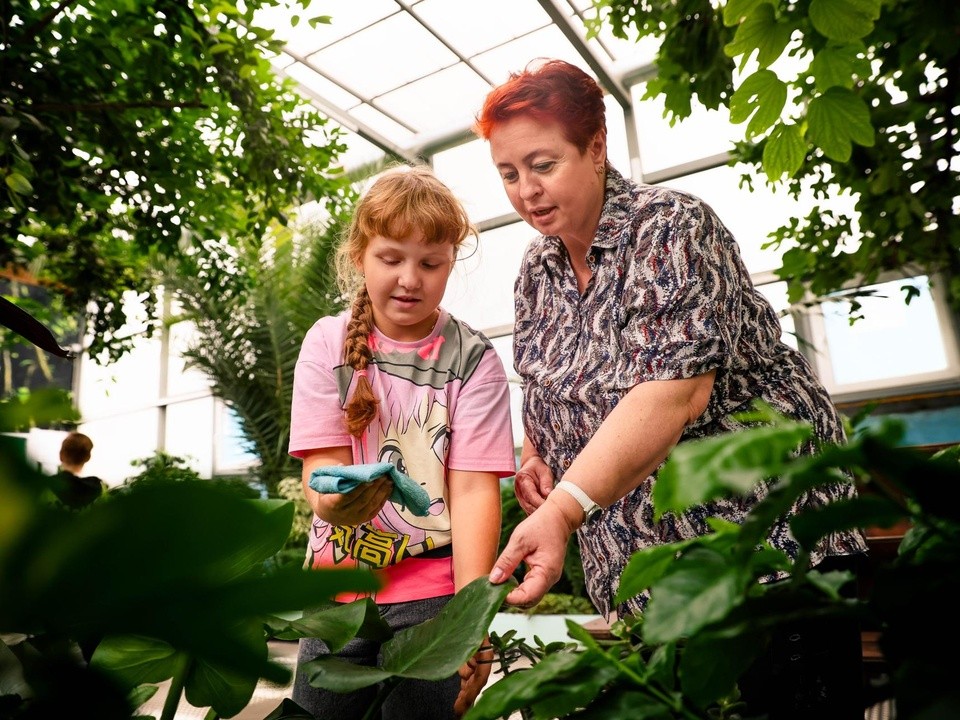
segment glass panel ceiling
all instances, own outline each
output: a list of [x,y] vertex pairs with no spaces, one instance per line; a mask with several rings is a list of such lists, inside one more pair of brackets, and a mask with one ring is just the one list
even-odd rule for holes
[[[258,25],[271,29],[285,45],[284,53],[270,59],[277,71],[293,79],[312,103],[347,132],[348,152],[341,158],[347,170],[381,159],[388,153],[412,161],[432,150],[471,137],[470,126],[487,92],[537,56],[568,59],[593,75],[624,107],[631,101],[624,80],[651,62],[656,45],[614,38],[608,31],[587,40],[583,18],[593,16],[591,0],[420,0],[411,2],[388,0],[315,0],[306,13],[279,7],[259,12]],[[329,16],[330,22],[311,25],[309,18]]]

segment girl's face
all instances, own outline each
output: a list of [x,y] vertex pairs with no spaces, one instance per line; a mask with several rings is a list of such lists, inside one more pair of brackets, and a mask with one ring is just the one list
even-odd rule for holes
[[491,132],[489,139],[491,154],[511,204],[527,223],[544,235],[559,236],[569,248],[571,244],[589,247],[593,241],[604,199],[604,177],[596,169],[603,165],[605,157],[605,140],[598,134],[584,153],[567,140],[559,124],[542,122],[526,116],[519,116],[504,122]]
[[374,321],[379,330],[393,340],[404,342],[420,340],[432,331],[437,319],[436,311],[442,300],[455,257],[455,249],[452,243],[429,244],[424,242],[422,232],[418,230],[403,238],[376,236],[370,239],[360,261],[360,271],[364,274],[366,288],[372,302]]

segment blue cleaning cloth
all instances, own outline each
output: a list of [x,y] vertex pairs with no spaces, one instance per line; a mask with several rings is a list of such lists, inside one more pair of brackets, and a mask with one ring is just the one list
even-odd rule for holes
[[428,515],[431,501],[429,495],[417,482],[397,469],[391,462],[380,463],[322,466],[312,471],[309,486],[316,491],[323,493],[348,493],[363,483],[369,482],[386,474],[393,480],[394,487],[390,498],[392,502],[404,504],[413,514],[421,517]]

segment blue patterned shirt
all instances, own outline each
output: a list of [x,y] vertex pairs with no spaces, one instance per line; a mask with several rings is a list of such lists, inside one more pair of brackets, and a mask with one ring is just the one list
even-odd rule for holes
[[[523,382],[523,421],[526,435],[551,468],[557,482],[625,393],[644,381],[688,378],[716,370],[715,384],[706,410],[684,433],[682,440],[728,432],[742,427],[730,414],[747,410],[753,398],[761,398],[786,416],[811,423],[818,441],[843,442],[841,417],[804,356],[781,341],[781,323],[771,305],[754,287],[734,239],[710,207],[696,197],[667,188],[637,184],[609,168],[600,223],[588,257],[593,276],[581,295],[564,245],[556,236],[539,236],[527,247],[515,287],[514,365]],[[750,496],[720,500],[653,522],[652,476],[604,512],[600,521],[578,531],[589,596],[599,611],[609,615],[621,573],[634,550],[695,537],[711,532],[705,521],[712,516],[739,523],[769,488],[761,485]],[[826,556],[866,552],[866,542],[861,532],[828,535],[812,555],[814,565]],[[840,483],[818,487],[798,500],[793,512],[856,494],[852,484]],[[795,557],[798,549],[784,518],[770,533],[771,544]],[[621,614],[643,610],[645,595],[617,608]]]

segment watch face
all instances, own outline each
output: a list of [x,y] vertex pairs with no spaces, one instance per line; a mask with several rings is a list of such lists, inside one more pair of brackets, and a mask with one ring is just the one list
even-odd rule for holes
[[595,505],[589,509],[585,511],[585,524],[591,524],[599,518],[602,512],[602,507]]

